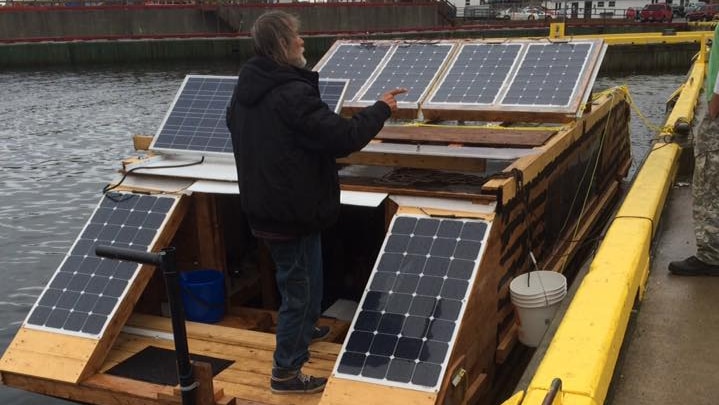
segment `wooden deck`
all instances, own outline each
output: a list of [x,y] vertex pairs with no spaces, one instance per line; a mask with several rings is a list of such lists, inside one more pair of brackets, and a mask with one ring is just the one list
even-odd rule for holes
[[[175,387],[151,383],[110,375],[106,371],[144,349],[150,346],[174,350],[174,343],[171,339],[171,324],[168,318],[135,314],[128,320],[127,327],[115,341],[98,373],[77,384],[50,382],[42,379],[11,373],[3,374],[4,382],[10,385],[72,400],[79,400],[107,404],[164,404],[179,403]],[[213,378],[214,389],[223,391],[225,401],[218,399],[217,403],[231,403],[232,398],[236,398],[235,404],[286,404],[307,405],[319,403],[323,393],[311,395],[275,395],[269,389],[272,359],[275,343],[274,333],[239,329],[234,327],[187,322],[189,353],[231,360],[235,362]],[[325,341],[310,345],[310,359],[303,368],[304,372],[316,376],[329,377],[342,344]],[[346,322],[323,319],[319,323],[333,327],[333,332],[329,338],[343,338],[348,326]],[[232,317],[227,317],[226,322],[233,323]]]
[[[215,388],[222,388],[225,394],[243,400],[271,404],[317,404],[322,394],[310,395],[275,395],[269,389],[272,359],[275,343],[274,333],[259,332],[228,327],[187,322],[187,328],[190,353],[232,360],[234,363],[214,377]],[[170,340],[149,336],[141,336],[124,332],[117,339],[100,371],[104,372],[120,362],[149,346],[159,347],[174,350],[174,343]],[[317,342],[310,346],[311,358],[302,370],[311,375],[326,377],[330,375],[341,346],[340,344],[327,342]],[[168,333],[171,329],[170,319],[143,315],[134,315],[127,325],[151,331]]]

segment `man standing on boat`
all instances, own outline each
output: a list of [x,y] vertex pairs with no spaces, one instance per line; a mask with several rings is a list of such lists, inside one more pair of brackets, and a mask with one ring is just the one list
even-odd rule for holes
[[708,111],[695,133],[694,151],[695,159],[695,165],[692,183],[693,201],[693,215],[697,248],[697,254],[681,261],[674,261],[669,264],[669,271],[676,275],[700,275],[719,276],[719,139],[719,81],[717,77],[719,70],[719,25],[715,29],[708,68],[705,90],[708,103]]
[[322,258],[320,232],[336,222],[340,207],[340,191],[335,159],[360,150],[378,133],[397,106],[395,96],[404,93],[406,89],[395,89],[383,94],[375,104],[364,109],[350,119],[343,118],[333,112],[320,98],[317,73],[305,69],[304,42],[298,34],[299,20],[294,16],[281,11],[272,11],[259,16],[251,30],[256,55],[242,67],[228,112],[227,121],[232,137],[242,207],[254,235],[266,243],[276,266],[276,281],[283,300],[278,312],[276,342],[270,386],[274,393],[314,393],[324,389],[327,379],[304,375],[300,370],[309,357],[308,347],[311,341],[329,333],[327,328],[316,328],[323,291]]

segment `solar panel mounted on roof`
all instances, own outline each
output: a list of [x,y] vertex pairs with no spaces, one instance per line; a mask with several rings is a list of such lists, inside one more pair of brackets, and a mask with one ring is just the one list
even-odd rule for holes
[[441,43],[405,43],[396,45],[388,60],[375,79],[371,81],[367,88],[362,94],[359,101],[372,103],[379,99],[383,93],[394,88],[407,88],[407,92],[397,96],[398,105],[401,109],[403,103],[412,104],[416,107],[426,94],[430,85],[437,76],[455,44],[443,42]]
[[[188,75],[181,86],[151,146],[152,150],[161,150],[191,152],[233,154],[231,136],[226,124],[226,109],[231,100],[237,78],[228,76],[206,76]],[[328,79],[320,79],[319,84],[320,96],[336,114],[340,111],[348,80]]]
[[350,102],[356,98],[360,90],[380,65],[390,49],[392,45],[388,43],[355,43],[337,42],[323,58],[318,63],[314,69],[320,73],[321,78],[328,79],[349,79],[345,100]]
[[463,44],[453,61],[429,99],[433,103],[458,103],[472,105],[493,104],[507,80],[523,44],[514,43],[506,44],[481,44]]
[[337,377],[425,391],[438,391],[445,373],[476,271],[485,249],[489,223],[479,220],[441,219],[403,215],[394,218],[357,312],[341,351],[334,372]]
[[333,79],[319,78],[319,89],[321,98],[335,113],[339,114],[341,110],[349,80],[345,79]]
[[440,78],[421,108],[424,118],[430,120],[475,120],[479,121],[516,120],[540,120],[544,122],[566,122],[581,114],[581,106],[588,98],[606,47],[601,40],[588,40],[564,42],[541,42],[533,40],[510,40],[499,44],[482,42],[460,44],[461,48],[449,62],[449,67]]
[[228,76],[210,76],[188,75],[183,82],[150,147],[155,150],[184,151],[219,153],[232,153],[232,144],[229,131],[226,125],[226,108],[230,102],[237,78]]
[[98,244],[148,251],[163,228],[178,199],[174,197],[141,195],[121,193],[108,193],[108,197],[103,198],[72,247],[31,310],[25,322],[28,327],[47,330],[59,333],[100,338],[133,281],[140,266],[136,263],[99,258],[93,251]]
[[540,44],[528,44],[526,52],[507,92],[500,103],[506,105],[519,105],[561,107],[569,106],[578,88],[579,81],[584,75],[585,68],[588,64],[588,58],[592,49],[592,43],[544,43]]

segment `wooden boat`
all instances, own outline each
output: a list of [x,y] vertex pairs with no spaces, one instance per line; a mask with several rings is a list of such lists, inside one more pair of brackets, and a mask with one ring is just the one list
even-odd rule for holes
[[[582,67],[562,108],[515,102],[510,108],[500,102],[476,103],[438,101],[434,96],[447,81],[463,51],[514,48],[516,53],[497,92],[509,94],[532,50],[563,50],[577,43],[521,40],[499,42],[471,41],[408,42],[381,41],[371,46],[388,48],[377,69],[355,93],[344,96],[344,114],[362,107],[362,95],[405,48],[444,45],[445,55],[416,101],[400,103],[402,121],[386,126],[368,148],[338,160],[343,204],[339,223],[323,235],[325,258],[325,315],[319,322],[332,328],[329,339],[311,345],[311,358],[304,370],[310,374],[330,377],[324,393],[312,395],[273,395],[268,388],[278,301],[271,260],[265,248],[252,237],[240,210],[233,159],[226,153],[190,153],[161,146],[162,130],[155,137],[135,137],[136,148],[146,153],[122,161],[121,178],[102,201],[0,361],[1,381],[9,386],[86,403],[107,404],[168,404],[181,402],[172,354],[173,338],[161,273],[147,265],[137,268],[94,257],[92,247],[103,241],[129,247],[138,239],[120,240],[138,211],[148,233],[134,248],[155,251],[173,245],[180,272],[211,268],[224,274],[223,318],[215,323],[185,322],[190,352],[197,357],[198,403],[295,404],[425,404],[492,403],[523,348],[517,341],[518,327],[508,285],[514,277],[534,269],[554,270],[570,276],[591,244],[605,215],[620,195],[621,182],[630,167],[629,106],[623,89],[612,89],[595,96],[589,94],[605,49],[601,40],[584,40]],[[369,334],[379,335],[386,315],[416,317],[425,324],[408,378],[387,371],[401,355],[386,353],[385,375],[363,362],[355,372],[344,356],[365,354],[352,349],[351,336],[362,333],[361,318],[375,309],[382,319]],[[431,311],[421,316],[404,306],[405,314],[370,307],[373,295],[403,293],[400,284],[382,284],[413,272],[419,281],[407,296],[422,296],[422,280],[435,280],[441,287],[426,296],[433,300]],[[405,264],[411,255],[445,260],[444,274],[434,274],[427,263],[420,269],[407,265],[382,269],[392,257]],[[333,57],[348,49],[367,49],[367,44],[339,41],[315,67],[330,77]],[[453,246],[453,254],[443,254],[429,245],[412,252],[414,241],[442,239]],[[443,318],[437,309],[451,298],[458,306],[442,330],[431,330]],[[180,91],[162,126],[167,129],[183,101]],[[113,273],[98,291],[90,287],[108,265]],[[472,266],[456,280],[450,264],[464,260]],[[436,372],[429,380],[416,377],[425,362]],[[463,230],[444,236],[442,229],[470,229],[482,229],[467,239]],[[432,341],[443,348],[436,360],[425,348]],[[175,377],[169,384],[150,371],[158,369]],[[78,304],[91,294],[97,302],[88,307]],[[118,237],[103,237],[103,232],[115,225]],[[418,224],[434,227],[434,233],[422,234]],[[406,248],[395,249],[398,235],[404,237]],[[401,233],[407,223],[415,224],[412,232]],[[83,274],[86,262],[97,266]],[[533,72],[553,69],[535,66]],[[409,336],[403,328],[398,339]],[[73,282],[84,284],[76,292]],[[551,63],[567,65],[561,58]]]

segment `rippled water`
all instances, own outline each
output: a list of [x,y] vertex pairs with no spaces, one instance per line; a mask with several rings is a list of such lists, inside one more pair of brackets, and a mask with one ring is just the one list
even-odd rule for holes
[[[213,66],[187,65],[96,67],[80,70],[26,70],[0,73],[0,273],[4,277],[0,287],[0,351],[4,351],[35,301],[98,202],[101,188],[112,179],[121,159],[133,155],[131,136],[138,133],[154,134],[186,73],[232,75],[237,72],[238,65],[213,62]],[[639,108],[656,126],[663,122],[665,100],[685,78],[683,74],[672,75],[599,78],[594,89],[601,90],[614,85],[627,84]],[[2,386],[0,390],[0,404],[68,404]],[[653,134],[635,118],[631,125],[635,162],[640,161],[647,152]]]

